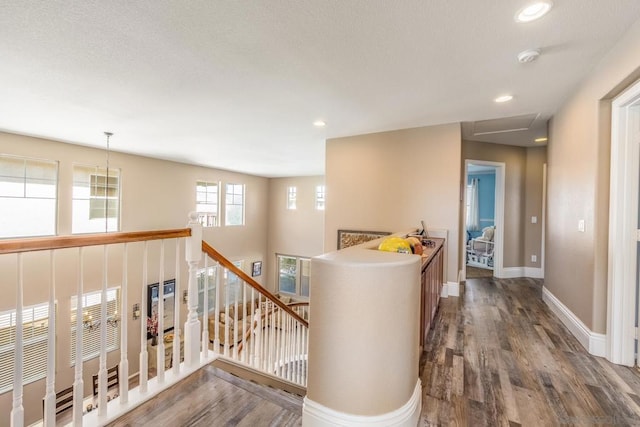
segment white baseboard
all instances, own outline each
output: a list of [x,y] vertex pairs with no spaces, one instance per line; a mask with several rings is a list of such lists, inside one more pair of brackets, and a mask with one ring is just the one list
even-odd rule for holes
[[524,271],[524,267],[507,267],[502,269],[502,275],[498,278],[514,278],[525,277]]
[[444,284],[443,288],[448,290],[447,291],[447,296],[459,296],[460,292],[459,291],[459,287],[460,287],[458,282],[448,282]]
[[524,277],[542,279],[544,278],[544,273],[542,269],[543,268],[528,267],[524,267]]
[[550,309],[561,321],[588,352],[595,356],[606,357],[606,335],[593,332],[567,307],[558,299],[545,287],[543,287],[543,301],[547,304]]
[[499,278],[518,278],[520,277],[537,278],[541,279],[544,278],[544,273],[541,268],[527,267],[508,267],[502,269],[502,276]]
[[302,424],[306,427],[351,426],[357,427],[368,426],[376,427],[391,426],[400,426],[415,427],[418,423],[421,411],[422,395],[422,389],[420,379],[418,379],[412,395],[408,401],[399,409],[384,414],[373,416],[356,415],[340,412],[326,407],[305,397],[303,403],[303,413]]

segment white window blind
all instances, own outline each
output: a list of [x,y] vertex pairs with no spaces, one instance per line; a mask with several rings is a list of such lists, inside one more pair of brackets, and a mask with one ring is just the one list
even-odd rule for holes
[[[101,319],[101,313],[102,291],[97,291],[83,294],[82,310],[83,314],[83,321],[88,325],[94,324],[94,328],[83,327],[82,332],[83,352],[82,359],[84,362],[100,355],[100,327],[96,326],[102,322],[117,315],[117,311],[119,304],[119,288],[112,288],[107,290],[107,319]],[[70,342],[71,366],[75,365],[76,355],[76,318],[77,296],[71,296],[71,311],[70,315],[71,323],[71,340]],[[119,348],[120,336],[120,322],[116,328],[107,323],[107,352],[115,350]]]
[[[45,303],[24,308],[22,321],[23,331],[23,384],[27,384],[46,377],[48,343],[47,336],[49,327],[48,304]],[[0,367],[0,394],[13,389],[13,368],[15,355],[16,311],[12,310],[0,313]]]
[[120,193],[120,170],[109,168],[108,179],[106,168],[78,165],[73,166],[73,200],[72,233],[87,233],[111,231],[118,231],[119,227]]
[[0,202],[2,206],[2,213],[0,217],[0,238],[55,235],[56,231],[57,189],[58,162],[5,155],[0,155]]
[[219,225],[218,221],[219,215],[219,184],[214,182],[197,181],[196,186],[196,210],[198,213],[198,221],[205,227],[214,227]]

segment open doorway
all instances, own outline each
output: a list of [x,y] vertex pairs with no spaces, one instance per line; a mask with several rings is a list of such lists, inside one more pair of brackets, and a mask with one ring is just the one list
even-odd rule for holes
[[463,200],[464,213],[462,227],[463,241],[461,253],[464,270],[464,279],[486,277],[502,277],[502,258],[504,214],[504,163],[474,160],[465,160],[465,166]]

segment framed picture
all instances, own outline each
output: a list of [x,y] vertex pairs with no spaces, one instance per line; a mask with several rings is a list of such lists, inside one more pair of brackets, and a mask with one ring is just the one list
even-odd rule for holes
[[[164,333],[168,332],[174,329],[174,315],[175,293],[175,279],[164,281],[164,312],[163,321]],[[157,319],[159,296],[159,283],[155,283],[148,286],[147,301],[147,317]],[[147,335],[147,339],[149,339],[153,336],[148,331]],[[163,332],[158,335],[162,336]]]
[[261,275],[261,271],[262,261],[256,261],[252,263],[252,277],[260,276]]
[[383,236],[390,235],[390,232],[369,231],[349,230],[338,230],[337,249],[343,249],[352,246],[358,245],[371,240],[377,239]]

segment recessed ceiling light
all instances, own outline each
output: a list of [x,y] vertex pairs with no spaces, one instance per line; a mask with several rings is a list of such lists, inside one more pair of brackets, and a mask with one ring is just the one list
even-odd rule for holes
[[326,126],[326,122],[325,122],[322,120],[317,120],[315,121],[314,121],[313,125],[317,127],[322,127]]
[[518,22],[524,23],[533,21],[540,18],[549,12],[553,5],[553,2],[550,0],[544,0],[531,3],[522,9],[516,14],[515,19]]
[[547,142],[548,140],[548,138],[546,137],[542,137],[534,139],[534,142],[539,143],[543,142]]
[[513,96],[511,95],[503,95],[498,97],[493,100],[497,103],[502,103],[507,102],[513,99]]

